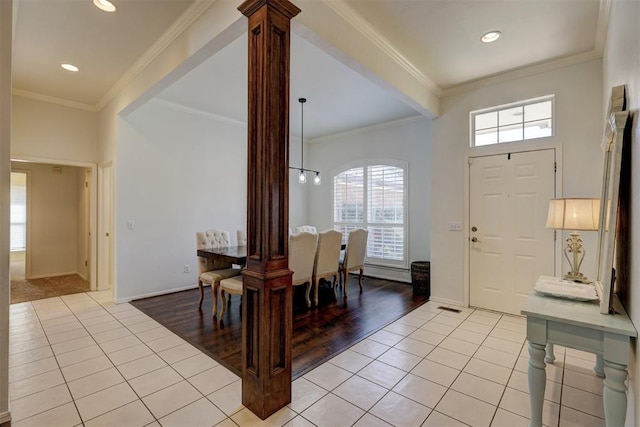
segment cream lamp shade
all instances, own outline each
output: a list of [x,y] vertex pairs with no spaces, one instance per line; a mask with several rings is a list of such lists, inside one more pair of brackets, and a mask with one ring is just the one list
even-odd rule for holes
[[580,267],[585,255],[585,249],[582,244],[583,242],[578,231],[593,231],[599,229],[600,199],[590,198],[565,198],[550,200],[546,227],[556,229],[571,230],[570,237],[566,239],[566,245],[564,249],[564,254],[570,265],[570,270],[563,279],[581,283],[592,283],[584,274],[580,272]]
[[570,230],[580,230],[589,231],[598,230],[599,226],[600,199],[594,198],[564,198],[562,199],[551,199],[549,203],[548,217],[546,223],[546,228]]

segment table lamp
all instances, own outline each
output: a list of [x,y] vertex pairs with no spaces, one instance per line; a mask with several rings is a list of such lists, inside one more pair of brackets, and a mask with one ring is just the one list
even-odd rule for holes
[[585,250],[582,244],[583,242],[578,231],[594,231],[599,229],[599,221],[600,199],[590,198],[562,198],[564,199],[550,199],[546,228],[550,228],[564,230],[571,230],[570,236],[566,240],[566,245],[564,249],[564,253],[569,263],[571,270],[563,277],[566,280],[583,283],[592,283],[589,279],[580,272],[580,267],[585,255]]

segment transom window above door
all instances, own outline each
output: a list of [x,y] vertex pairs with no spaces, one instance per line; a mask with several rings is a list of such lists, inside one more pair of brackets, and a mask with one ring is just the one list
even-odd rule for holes
[[470,116],[471,136],[471,146],[474,147],[527,140],[548,137],[553,135],[554,94],[543,97],[471,112]]
[[408,167],[407,163],[393,160],[369,160],[350,165],[333,176],[333,220],[334,228],[343,233],[343,242],[345,243],[348,232],[357,228],[363,228],[369,230],[367,247],[366,262],[370,264],[406,268],[408,264],[407,239],[408,210],[407,205],[407,187]]

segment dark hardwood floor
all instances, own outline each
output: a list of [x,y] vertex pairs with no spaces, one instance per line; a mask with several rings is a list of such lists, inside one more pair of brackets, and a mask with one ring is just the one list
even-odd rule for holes
[[[304,299],[305,285],[295,287],[293,296],[292,375],[295,379],[349,347],[408,313],[428,300],[425,295],[414,294],[410,284],[366,277],[363,281],[363,293],[359,289],[356,275],[349,278],[349,295],[344,299],[340,287],[337,301],[328,285],[320,286],[319,307],[307,308]],[[199,294],[197,289],[132,301],[132,304],[192,344],[208,353],[218,362],[240,375],[241,371],[241,337],[240,296],[233,296],[224,318],[219,321],[211,315],[212,301],[210,288],[206,288],[202,312],[197,309]]]

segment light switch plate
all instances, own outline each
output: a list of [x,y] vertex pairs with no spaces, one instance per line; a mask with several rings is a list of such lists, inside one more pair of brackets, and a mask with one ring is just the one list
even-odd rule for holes
[[449,231],[462,231],[462,223],[460,222],[450,222],[448,223],[449,227]]
[[128,220],[127,223],[127,228],[130,230],[134,230],[135,228],[135,222],[132,220]]

